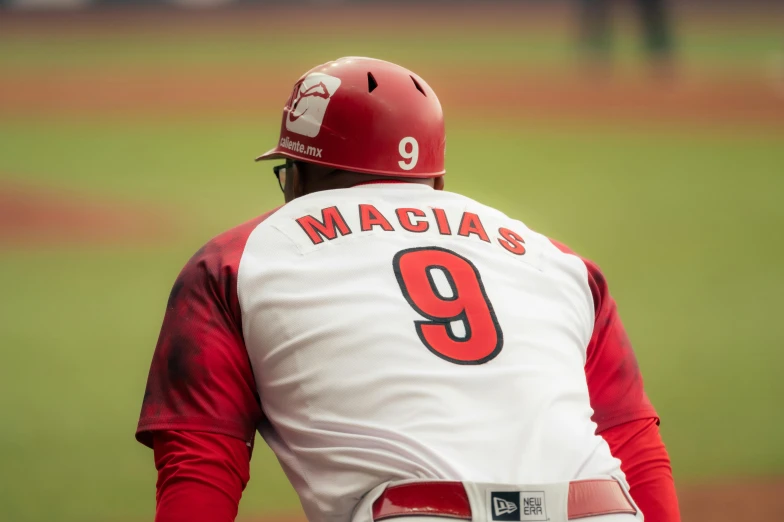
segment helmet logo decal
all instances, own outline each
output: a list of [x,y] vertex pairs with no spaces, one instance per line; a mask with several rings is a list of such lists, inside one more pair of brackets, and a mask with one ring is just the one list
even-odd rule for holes
[[312,73],[296,85],[291,97],[290,103],[286,110],[286,129],[291,132],[309,137],[317,136],[321,128],[326,111],[332,97],[341,85],[341,79],[322,73]]
[[299,89],[297,90],[296,97],[289,113],[289,121],[295,121],[305,114],[309,108],[307,104],[302,104],[304,107],[301,112],[297,110],[303,99],[312,96],[316,96],[325,99],[329,99],[329,93],[323,82],[319,82],[318,84],[308,88],[304,93]]

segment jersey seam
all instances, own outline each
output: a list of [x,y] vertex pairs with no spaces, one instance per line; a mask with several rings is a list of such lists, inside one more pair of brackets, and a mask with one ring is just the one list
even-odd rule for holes
[[305,254],[295,240],[283,231],[274,223],[268,225],[268,227],[272,229],[279,235],[284,237],[287,241],[293,245],[297,252],[300,256],[304,256]]
[[534,234],[538,234],[550,248],[552,253],[568,256],[569,258],[576,259],[579,263],[582,275],[580,282],[581,287],[588,299],[588,316],[591,317],[590,324],[590,328],[587,337],[587,341],[584,346],[584,356],[583,365],[587,364],[589,353],[589,349],[595,333],[596,327],[597,310],[590,284],[590,280],[591,274],[585,259],[574,252],[565,252],[560,248],[547,236],[531,229]]
[[[146,422],[139,422],[136,433],[137,437],[146,432],[171,430],[194,431],[201,431],[226,435],[241,439],[247,442],[251,441],[255,432],[255,427],[249,430],[244,428],[238,423],[221,421],[220,419],[208,419],[202,418],[195,421],[191,418],[176,416],[177,417],[164,418]],[[224,423],[225,427],[216,425],[216,420],[219,423]]]
[[[241,318],[241,327],[243,338],[243,343],[246,337],[245,326],[245,312],[243,308],[240,293],[241,288],[240,281],[241,268],[245,259],[245,253],[253,235],[257,233],[264,233],[262,227],[266,225],[270,229],[275,231],[279,236],[283,236],[289,243],[293,245],[299,256],[304,256],[305,254],[294,239],[281,230],[274,221],[273,216],[282,219],[286,216],[281,217],[280,211],[284,209],[285,205],[275,210],[268,218],[262,221],[249,233],[245,243],[243,254],[240,258],[237,270],[237,295]],[[312,486],[312,482],[306,471],[295,452],[290,450],[287,443],[282,437],[278,439],[286,445],[289,450],[289,454],[296,465],[302,479],[314,497],[315,488]],[[255,382],[255,373],[253,370],[253,361],[245,344],[246,355],[247,354]],[[257,389],[261,410],[264,411],[264,400],[257,385]],[[257,425],[254,429],[254,434],[257,432],[261,433]],[[270,424],[273,430],[277,431],[271,423]],[[269,443],[265,441],[269,448]]]
[[652,418],[660,419],[655,410],[651,407],[646,407],[622,414],[612,416],[595,423],[600,433],[616,426],[637,420]]

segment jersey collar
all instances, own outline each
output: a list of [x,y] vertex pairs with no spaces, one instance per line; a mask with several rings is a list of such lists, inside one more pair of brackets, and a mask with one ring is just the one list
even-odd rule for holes
[[354,185],[349,188],[353,188],[371,185],[390,184],[401,186],[412,187],[419,187],[431,189],[433,188],[429,186],[422,184],[396,180],[369,180],[371,181],[362,182]]

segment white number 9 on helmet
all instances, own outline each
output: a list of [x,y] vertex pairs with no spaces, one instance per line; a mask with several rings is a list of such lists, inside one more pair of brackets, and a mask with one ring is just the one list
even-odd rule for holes
[[419,146],[417,140],[412,137],[404,137],[399,144],[399,153],[404,160],[398,162],[400,168],[406,171],[409,171],[416,167],[419,157]]

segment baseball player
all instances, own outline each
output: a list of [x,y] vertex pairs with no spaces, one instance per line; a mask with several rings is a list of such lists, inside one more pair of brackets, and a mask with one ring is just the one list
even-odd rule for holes
[[639,521],[678,522],[679,514],[668,457],[659,435],[657,414],[644,393],[640,372],[604,278],[596,265],[501,212],[462,195],[444,191],[445,132],[442,109],[434,91],[421,77],[393,63],[351,56],[321,65],[299,78],[285,106],[278,145],[258,160],[279,159],[274,170],[287,204],[212,239],[188,261],[172,288],[149,375],[136,437],[155,452],[158,522],[218,522],[234,520],[248,475],[256,430],[276,454],[311,522],[369,522],[406,517],[406,522],[451,518],[479,521],[562,521],[585,518],[595,522]]

